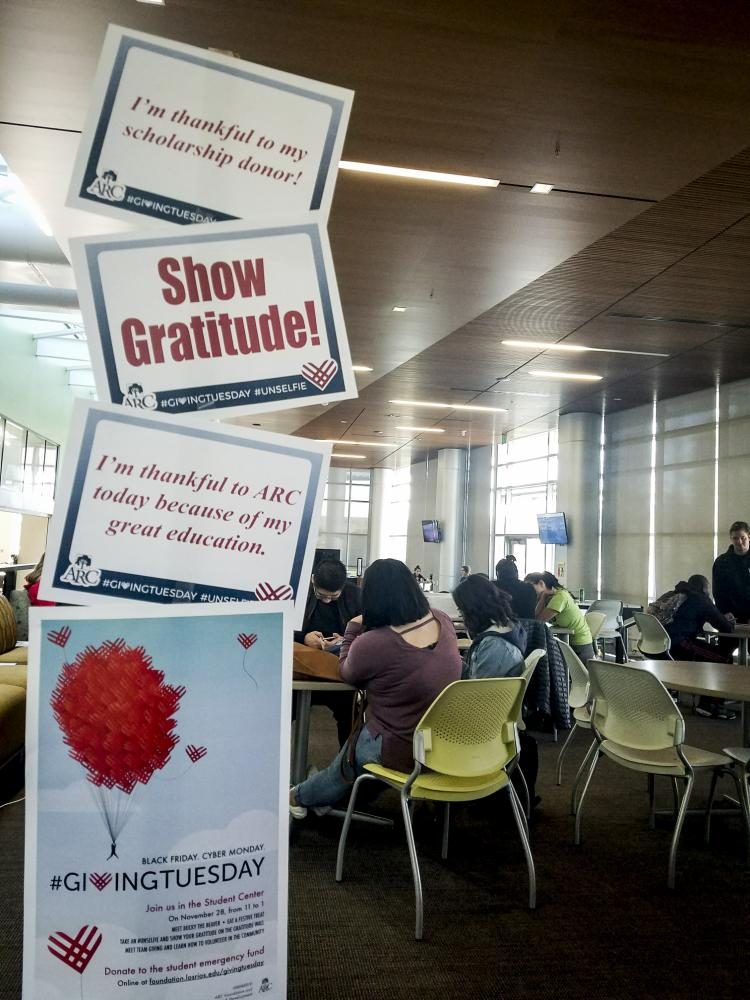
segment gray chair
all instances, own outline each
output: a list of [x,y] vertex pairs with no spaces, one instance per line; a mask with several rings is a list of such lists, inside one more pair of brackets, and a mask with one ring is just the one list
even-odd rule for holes
[[603,651],[606,651],[606,644],[610,641],[614,643],[615,658],[619,660],[618,651],[622,657],[622,663],[627,661],[627,651],[621,630],[623,626],[623,601],[606,599],[593,601],[587,612],[600,612],[606,615],[605,621],[597,635],[597,643],[601,643]]
[[641,656],[646,659],[655,657],[673,659],[670,652],[671,638],[662,624],[655,616],[644,612],[634,612],[633,617],[640,634],[636,647]]

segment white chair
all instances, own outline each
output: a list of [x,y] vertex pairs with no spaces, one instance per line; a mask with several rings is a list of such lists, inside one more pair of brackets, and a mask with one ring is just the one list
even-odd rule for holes
[[662,658],[666,655],[668,659],[673,659],[670,653],[671,639],[665,628],[657,618],[650,614],[642,612],[634,612],[633,617],[640,633],[640,637],[636,645],[638,651],[646,660],[655,656]]
[[[570,683],[568,703],[573,712],[574,723],[560,751],[557,761],[557,786],[561,785],[563,759],[573,739],[576,730],[591,730],[590,697],[590,687],[588,670],[577,655],[568,644],[557,639],[570,677]],[[577,787],[597,740],[593,740],[581,764],[574,780],[571,799],[571,814],[575,815]]]
[[598,654],[598,648],[597,639],[607,619],[607,615],[603,612],[599,611],[589,611],[584,614],[584,619],[591,633],[594,649]]
[[618,642],[622,649],[623,659],[627,661],[627,652],[621,630],[623,626],[623,602],[618,600],[603,599],[593,601],[588,610],[589,614],[593,612],[605,614],[605,620],[597,634],[602,643],[606,646],[606,642],[610,640],[614,642],[616,657]]
[[589,664],[592,701],[591,723],[596,739],[596,746],[576,811],[575,830],[575,843],[580,845],[583,805],[597,764],[602,755],[625,768],[650,775],[651,801],[651,814],[653,818],[653,776],[663,775],[684,783],[684,790],[677,811],[668,864],[668,887],[674,888],[677,850],[694,783],[696,770],[712,770],[716,775],[729,774],[737,783],[737,777],[728,766],[730,762],[727,756],[687,745],[684,741],[685,726],[683,717],[663,684],[650,672],[634,664],[616,664],[593,659]]
[[[526,690],[533,674],[540,659],[546,655],[546,650],[541,648],[536,648],[524,658],[524,667],[521,676],[525,682]],[[532,802],[528,786],[523,772],[518,764],[517,759],[512,770],[517,770],[518,775],[524,794],[524,811],[527,819],[531,819]],[[518,722],[518,727],[519,731],[525,731],[526,727],[522,717]]]
[[[740,796],[740,802],[747,835],[748,859],[750,863],[750,747],[730,747],[723,750],[725,755],[741,767],[738,777]],[[716,784],[716,775],[712,780],[707,809],[706,840],[710,837],[710,822]]]

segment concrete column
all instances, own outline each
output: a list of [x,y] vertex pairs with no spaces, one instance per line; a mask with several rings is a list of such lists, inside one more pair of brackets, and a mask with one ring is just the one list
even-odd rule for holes
[[464,511],[466,468],[466,452],[462,449],[444,449],[438,452],[437,462],[436,503],[436,511],[435,515],[439,522],[442,535],[440,546],[438,579],[434,582],[437,590],[452,590],[457,584],[460,578],[460,567],[463,560],[464,546]]
[[575,593],[583,587],[587,597],[596,598],[598,551],[598,500],[601,415],[594,413],[572,413],[560,416],[558,427],[559,456],[558,467],[557,510],[565,513],[568,527],[569,545],[556,547],[555,567],[563,570],[562,582]]
[[387,517],[390,500],[390,494],[393,478],[393,470],[389,468],[373,468],[371,472],[370,498],[368,532],[368,556],[369,562],[386,557],[388,549]]

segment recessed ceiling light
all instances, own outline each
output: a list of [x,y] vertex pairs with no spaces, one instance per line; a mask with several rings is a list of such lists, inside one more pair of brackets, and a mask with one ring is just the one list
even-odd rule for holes
[[530,190],[530,193],[543,194],[549,194],[553,189],[553,185],[546,183],[534,183]]
[[526,348],[533,350],[577,352],[588,352],[611,353],[646,356],[668,357],[668,353],[655,352],[633,351],[621,349],[609,349],[561,343],[524,340],[504,340],[500,342],[506,346]]
[[377,442],[354,441],[348,440],[343,441],[340,439],[318,439],[325,443],[329,443],[347,446],[372,447],[385,447],[387,448],[396,447],[395,445],[390,443],[381,441]]
[[137,2],[150,4],[155,5],[165,5],[165,0],[137,0]]
[[394,306],[392,310],[394,312],[399,313],[403,313],[406,311],[406,307],[400,306]]
[[460,404],[445,402],[432,402],[397,399],[390,399],[389,403],[399,404],[411,406],[446,409],[453,409],[465,411],[473,411],[499,413],[505,413],[508,409],[502,408],[492,407],[475,404]]
[[361,459],[365,459],[364,455],[349,453],[339,453],[333,452],[332,455],[333,458]]
[[460,175],[424,170],[397,167],[341,160],[339,164],[340,169],[383,175],[408,178],[427,181],[449,183],[464,185],[497,188],[500,180],[464,175]]
[[352,370],[356,372],[372,372],[373,368],[368,366],[360,365],[352,365]]
[[428,427],[424,427],[408,425],[397,425],[396,429],[400,430],[417,432],[428,433],[444,433],[444,429]]
[[545,370],[537,370],[529,372],[532,376],[541,378],[574,380],[589,381],[597,381],[602,380],[602,376],[590,373],[562,372],[549,371]]

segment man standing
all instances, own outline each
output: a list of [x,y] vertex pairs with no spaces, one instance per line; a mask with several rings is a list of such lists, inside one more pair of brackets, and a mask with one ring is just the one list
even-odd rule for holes
[[712,577],[712,590],[717,607],[724,614],[732,613],[738,622],[747,623],[750,619],[750,528],[746,521],[736,521],[730,526],[729,533],[731,544],[725,552],[717,557],[713,564]]
[[[355,584],[348,582],[345,565],[338,560],[326,560],[320,562],[314,567],[301,630],[294,632],[294,640],[307,646],[337,654],[347,623],[362,612],[361,591]],[[343,746],[351,732],[352,720],[353,695],[350,691],[313,693],[311,704],[321,704],[330,708],[336,722],[339,745]]]

